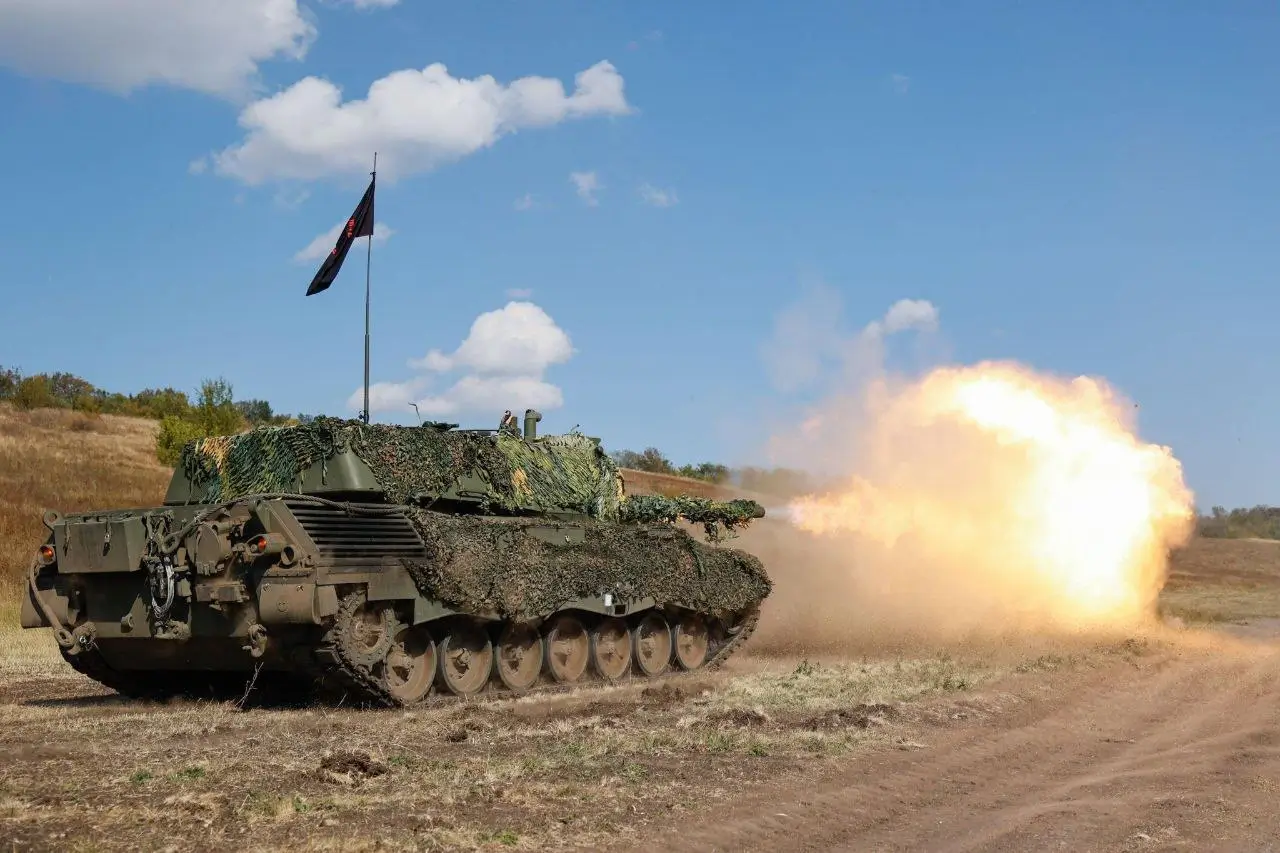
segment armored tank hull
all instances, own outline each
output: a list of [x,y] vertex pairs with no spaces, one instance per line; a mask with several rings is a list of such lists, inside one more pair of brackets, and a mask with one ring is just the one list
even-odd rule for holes
[[[250,686],[287,695],[317,689],[364,705],[412,705],[473,696],[549,691],[587,683],[657,678],[719,666],[748,640],[772,585],[759,559],[718,543],[723,531],[764,515],[752,502],[625,495],[618,472],[595,440],[575,435],[537,438],[528,415],[524,435],[454,430],[452,424],[386,428],[339,420],[200,441],[186,448],[163,506],[44,517],[50,532],[33,563],[21,617],[24,628],[52,628],[65,660],[75,669],[128,696],[232,695]],[[711,542],[698,542],[680,522],[701,522]]]

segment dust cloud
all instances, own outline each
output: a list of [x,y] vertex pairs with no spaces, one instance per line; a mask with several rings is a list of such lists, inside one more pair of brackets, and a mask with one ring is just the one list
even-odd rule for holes
[[778,386],[826,383],[791,423],[771,430],[769,462],[812,471],[828,485],[816,493],[771,501],[769,516],[734,543],[762,557],[776,584],[752,646],[762,651],[847,650],[888,644],[1053,632],[1113,632],[1150,625],[1166,574],[1168,551],[1190,538],[1194,501],[1171,450],[1138,439],[1133,406],[1099,377],[1058,378],[1012,362],[927,366],[894,376],[885,367],[890,337],[932,338],[938,329],[938,313],[928,301],[903,300],[855,335],[841,337],[832,323],[829,298],[813,304],[822,314],[807,326],[803,310],[793,310],[779,322],[777,338],[767,350]]

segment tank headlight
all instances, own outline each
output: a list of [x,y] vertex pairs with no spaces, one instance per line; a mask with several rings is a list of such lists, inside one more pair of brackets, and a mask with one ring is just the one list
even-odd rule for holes
[[41,563],[45,565],[51,564],[54,560],[56,555],[55,549],[50,544],[44,544],[38,550],[38,557]]

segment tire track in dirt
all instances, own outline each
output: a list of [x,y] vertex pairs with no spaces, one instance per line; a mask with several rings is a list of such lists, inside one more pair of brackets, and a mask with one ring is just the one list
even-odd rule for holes
[[1238,646],[1229,649],[1176,651],[1069,675],[1023,706],[963,730],[925,729],[908,733],[928,745],[914,752],[883,751],[850,759],[812,779],[789,781],[744,797],[734,807],[645,845],[668,841],[681,850],[924,850],[960,853],[1038,849],[1103,850],[1261,850],[1280,835],[1280,816],[1273,813],[1274,796],[1280,788],[1280,653],[1274,646]]

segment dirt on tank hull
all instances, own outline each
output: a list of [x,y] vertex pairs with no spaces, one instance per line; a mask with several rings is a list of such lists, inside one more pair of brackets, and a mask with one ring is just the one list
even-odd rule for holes
[[[64,657],[75,669],[126,695],[229,694],[247,687],[291,693],[317,686],[353,702],[412,706],[438,694],[455,697],[561,689],[586,682],[658,677],[718,666],[749,638],[772,583],[756,557],[718,544],[724,532],[764,515],[755,502],[624,495],[621,477],[596,440],[580,435],[536,437],[537,412],[526,412],[525,433],[456,430],[451,423],[402,428],[331,419],[194,442],[185,449],[163,507],[44,517],[51,533],[33,565],[21,616],[24,628],[52,627]],[[711,545],[694,540],[680,521],[702,523]]]

